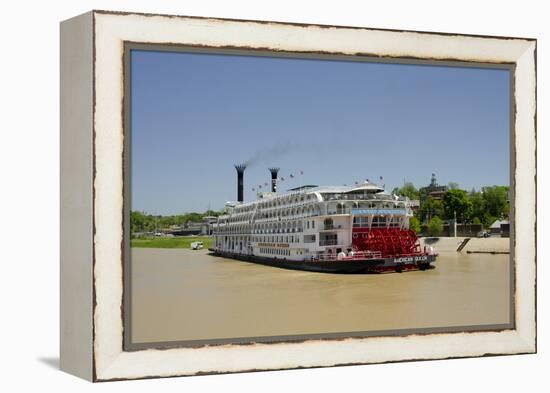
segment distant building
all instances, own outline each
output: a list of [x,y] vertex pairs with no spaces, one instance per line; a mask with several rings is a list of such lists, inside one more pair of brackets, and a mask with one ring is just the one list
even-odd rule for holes
[[509,225],[509,221],[507,220],[496,220],[489,228],[489,232],[492,234],[496,235],[500,235],[502,237],[509,237],[509,231],[510,233]]
[[217,217],[213,216],[208,216],[204,217],[203,222],[201,225],[201,234],[204,235],[212,235],[212,232],[213,226],[217,221]]
[[441,200],[443,196],[443,194],[447,191],[448,187],[444,185],[440,186],[437,182],[436,178],[435,173],[432,173],[431,180],[430,184],[428,186],[420,188],[420,191],[424,191],[427,195],[436,200]]
[[179,226],[173,226],[163,231],[166,234],[177,236],[204,235],[212,235],[213,226],[217,221],[217,217],[211,216],[207,216],[203,218],[202,222],[186,222]]

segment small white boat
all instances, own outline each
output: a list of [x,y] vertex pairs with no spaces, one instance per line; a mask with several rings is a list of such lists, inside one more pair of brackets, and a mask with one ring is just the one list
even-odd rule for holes
[[197,241],[199,242],[192,242],[190,245],[191,249],[194,250],[199,250],[203,248],[203,242]]

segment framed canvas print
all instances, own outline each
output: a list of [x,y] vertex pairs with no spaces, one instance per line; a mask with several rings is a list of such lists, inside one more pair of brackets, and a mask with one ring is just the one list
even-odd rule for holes
[[176,16],[93,11],[61,23],[61,369],[86,379],[99,381],[403,361],[532,353],[536,351],[536,100],[536,39],[497,37]]

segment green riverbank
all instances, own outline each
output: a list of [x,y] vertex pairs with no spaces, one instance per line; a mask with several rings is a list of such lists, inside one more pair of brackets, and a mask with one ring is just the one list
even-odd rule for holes
[[137,238],[131,239],[131,247],[136,248],[185,248],[189,249],[192,242],[203,242],[203,247],[206,249],[210,247],[213,239],[209,236],[188,236],[166,237],[162,237],[157,237]]

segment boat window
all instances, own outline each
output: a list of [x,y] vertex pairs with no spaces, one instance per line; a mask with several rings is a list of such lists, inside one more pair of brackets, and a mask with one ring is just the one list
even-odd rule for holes
[[373,219],[372,223],[372,227],[385,227],[386,225],[386,216],[374,216]]
[[368,217],[366,216],[355,216],[353,220],[353,227],[360,228],[368,227],[369,226]]

